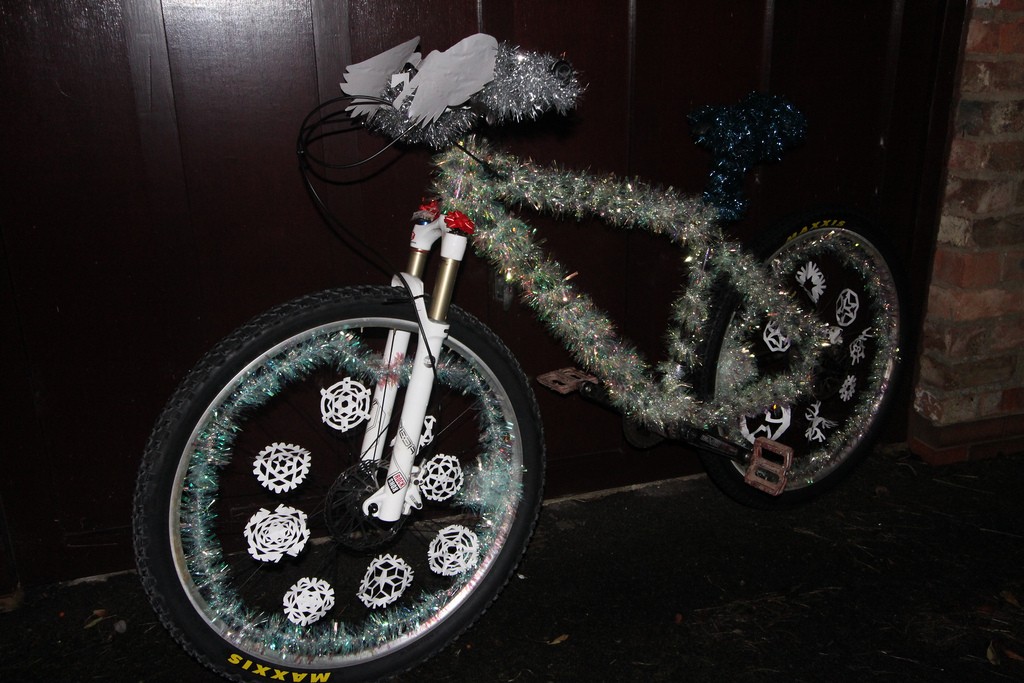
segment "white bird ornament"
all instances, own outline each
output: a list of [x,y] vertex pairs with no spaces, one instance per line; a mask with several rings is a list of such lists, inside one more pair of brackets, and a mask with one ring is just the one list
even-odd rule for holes
[[[348,95],[378,97],[390,85],[397,86],[406,75],[398,73],[408,64],[416,68],[416,74],[403,86],[391,104],[401,110],[405,102],[409,101],[407,116],[412,124],[423,127],[435,122],[446,110],[462,105],[494,79],[495,61],[498,48],[498,41],[490,35],[479,33],[464,39],[445,51],[433,51],[421,60],[415,49],[419,42],[419,36],[376,56],[347,68],[341,88]],[[364,115],[371,119],[382,105],[376,102],[356,99],[349,110],[353,117]]]

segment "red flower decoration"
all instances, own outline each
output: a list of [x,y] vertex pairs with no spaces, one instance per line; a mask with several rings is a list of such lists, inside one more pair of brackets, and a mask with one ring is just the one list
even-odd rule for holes
[[437,200],[431,200],[428,202],[424,202],[413,216],[413,220],[420,221],[427,223],[431,223],[437,220],[437,216],[441,215],[441,207]]
[[427,217],[432,221],[436,219],[440,214],[440,205],[438,199],[434,199],[427,202],[426,201],[419,206],[418,214],[422,214]]
[[471,219],[463,213],[459,211],[453,211],[445,214],[445,222],[449,229],[454,232],[459,232],[467,236],[472,235],[474,231],[475,225]]

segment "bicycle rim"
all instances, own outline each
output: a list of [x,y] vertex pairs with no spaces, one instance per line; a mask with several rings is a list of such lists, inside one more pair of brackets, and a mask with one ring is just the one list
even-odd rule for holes
[[[826,325],[829,346],[822,354],[813,379],[808,384],[808,395],[796,404],[772,406],[762,414],[742,416],[731,428],[731,437],[752,442],[760,435],[793,446],[796,456],[786,491],[791,492],[817,485],[861,452],[877,432],[882,410],[893,389],[900,348],[901,328],[900,300],[896,280],[880,250],[860,232],[841,228],[815,230],[792,236],[775,249],[767,259],[777,280],[794,289],[802,307]],[[735,313],[726,328],[715,374],[715,386],[733,386],[751,381],[768,382],[773,374],[788,370],[788,340],[763,317],[754,324],[739,321],[744,317]]]
[[180,588],[203,626],[228,646],[226,671],[240,675],[270,663],[277,670],[329,671],[365,669],[375,675],[393,672],[392,658],[410,664],[444,645],[481,613],[506,580],[529,535],[541,494],[532,491],[524,508],[524,475],[541,464],[523,460],[522,398],[509,395],[504,378],[472,346],[450,338],[437,361],[437,386],[428,411],[432,432],[421,441],[419,484],[425,498],[423,507],[395,525],[368,522],[356,512],[362,500],[384,483],[383,466],[360,464],[362,421],[370,388],[390,377],[405,385],[410,359],[386,368],[380,357],[390,329],[416,333],[416,322],[395,317],[367,316],[314,326],[283,338],[239,368],[197,415],[179,458],[166,503],[170,555]]

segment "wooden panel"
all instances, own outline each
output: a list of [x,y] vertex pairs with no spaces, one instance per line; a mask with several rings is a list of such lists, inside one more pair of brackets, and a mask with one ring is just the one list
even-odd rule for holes
[[[763,84],[793,98],[811,118],[809,143],[753,182],[755,212],[738,230],[749,233],[766,219],[811,202],[843,200],[894,219],[896,243],[914,254],[912,276],[921,292],[932,235],[952,69],[968,0],[911,4],[895,0],[710,3],[628,0],[580,5],[546,0],[432,0],[428,2],[296,0],[233,3],[216,0],[100,0],[90,3],[36,0],[4,9],[2,91],[17,94],[0,112],[0,136],[7,158],[0,175],[3,246],[4,357],[10,362],[1,402],[12,425],[0,487],[23,575],[29,584],[130,566],[127,517],[134,471],[148,429],[175,382],[215,340],[257,311],[302,292],[350,282],[384,281],[330,235],[308,201],[296,170],[294,139],[299,120],[318,102],[335,94],[345,66],[420,33],[426,50],[442,49],[480,28],[529,49],[567,53],[590,85],[577,112],[565,122],[549,122],[508,135],[516,151],[595,171],[633,173],[692,192],[700,191],[707,159],[693,147],[681,118],[695,105],[732,101]],[[621,234],[589,222],[540,225],[548,245],[614,318],[633,330],[645,354],[658,354],[661,320],[676,289],[678,253],[656,240]],[[681,448],[667,447],[645,460],[622,444],[617,418],[595,406],[541,392],[556,493],[679,473]],[[416,150],[384,159],[381,173],[359,187],[333,188],[325,196],[353,228],[403,263],[408,217],[427,183],[429,154]],[[494,299],[492,277],[480,263],[470,262],[458,293],[458,300],[491,321],[532,375],[570,362],[564,353],[518,305],[506,314]],[[330,151],[348,161],[377,148],[382,142],[369,137]]]
[[268,305],[329,284],[325,275],[342,264],[342,254],[316,216],[300,182],[294,154],[298,122],[316,102],[317,87],[308,4],[299,0],[255,3],[217,3],[163,2],[163,6],[185,176],[187,181],[201,299],[192,303],[207,323],[201,334],[216,338]]
[[[696,108],[710,104],[731,104],[757,89],[766,65],[762,64],[765,10],[761,3],[746,3],[742,10],[720,3],[680,2],[676,0],[641,0],[637,5],[637,36],[631,136],[631,172],[653,183],[669,186],[684,194],[698,194],[704,189],[710,166],[710,154],[695,146],[686,116]],[[638,330],[637,337],[642,349],[652,357],[663,358],[664,328],[673,302],[682,284],[681,251],[661,238],[639,236],[632,240],[629,264],[629,327]]]
[[[150,222],[142,197],[145,173],[119,1],[88,3],[36,2],[5,11],[3,91],[20,93],[2,112],[5,157],[0,184],[4,189],[3,228],[9,274],[32,390],[16,398],[32,408],[35,418],[16,424],[18,450],[5,450],[4,500],[24,578],[31,583],[125,566],[129,558],[126,514],[136,463],[157,406],[164,401],[171,384],[153,380],[166,368],[164,342],[182,313],[178,294],[170,285],[179,269],[175,236]],[[107,538],[114,528],[122,531],[118,539]],[[24,388],[18,381],[3,391]]]
[[637,32],[632,139],[632,172],[690,192],[702,191],[710,164],[707,152],[695,147],[686,117],[693,109],[710,104],[731,104],[760,87],[766,65],[761,62],[764,53],[765,13],[764,2],[744,3],[742,9],[721,3],[681,2],[677,0],[640,0],[637,5]]
[[763,173],[760,202],[770,205],[777,216],[808,206],[836,203],[868,210],[877,205],[885,153],[884,126],[891,112],[896,64],[893,51],[899,46],[893,29],[901,24],[900,3],[882,0],[849,3],[826,3],[804,0],[775,5],[770,89],[788,97],[808,116],[809,126],[805,144],[788,154],[783,163]]

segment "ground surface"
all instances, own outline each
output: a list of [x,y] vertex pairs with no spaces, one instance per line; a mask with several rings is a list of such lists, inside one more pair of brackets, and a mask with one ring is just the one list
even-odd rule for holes
[[[1024,680],[1024,468],[1024,456],[933,469],[897,452],[871,458],[844,486],[819,501],[790,512],[768,513],[746,510],[720,496],[705,478],[669,482],[605,496],[565,500],[547,506],[528,556],[501,598],[471,631],[441,654],[400,680],[407,681],[930,681]],[[102,581],[32,589],[18,611],[0,615],[0,680],[219,681],[184,654],[154,619],[133,573]]]

